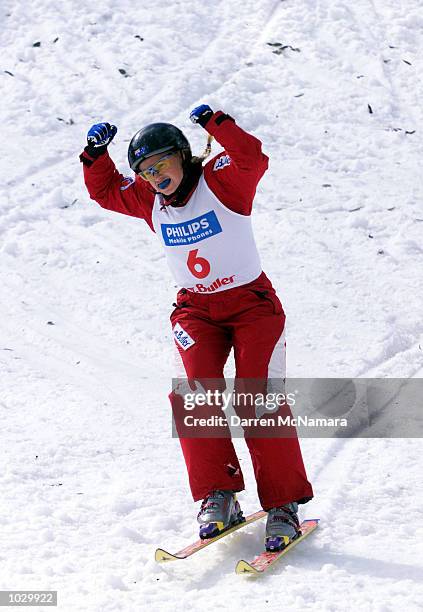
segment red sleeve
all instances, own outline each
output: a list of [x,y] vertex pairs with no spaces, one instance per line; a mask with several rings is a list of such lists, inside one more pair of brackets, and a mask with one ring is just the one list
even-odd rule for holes
[[250,215],[257,185],[268,167],[268,157],[262,152],[261,141],[237,126],[233,119],[218,110],[207,123],[205,128],[225,150],[211,160],[204,166],[204,176],[208,186],[223,204],[239,214]]
[[94,160],[84,151],[80,157],[83,164],[84,178],[90,197],[102,207],[109,210],[144,219],[153,231],[152,212],[155,196],[146,183],[137,177],[125,177],[117,171],[115,165],[107,152]]

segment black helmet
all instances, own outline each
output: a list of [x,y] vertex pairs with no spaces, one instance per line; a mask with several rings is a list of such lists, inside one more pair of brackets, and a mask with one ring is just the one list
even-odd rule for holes
[[129,145],[128,152],[128,159],[131,169],[136,172],[138,165],[145,159],[156,154],[174,150],[180,150],[188,152],[191,158],[191,150],[189,142],[181,130],[172,124],[164,123],[152,123],[139,130],[133,137]]

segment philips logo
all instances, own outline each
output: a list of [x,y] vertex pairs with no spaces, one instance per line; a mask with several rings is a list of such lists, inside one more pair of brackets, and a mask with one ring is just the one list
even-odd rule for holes
[[175,340],[183,350],[189,349],[195,342],[189,335],[180,325],[179,323],[176,323],[173,329],[173,332]]
[[224,155],[224,156],[219,157],[216,161],[213,168],[214,171],[217,171],[231,164],[231,159],[228,155]]
[[190,245],[198,242],[222,232],[222,228],[214,211],[209,212],[188,221],[176,224],[161,224],[162,235],[165,245],[170,246]]

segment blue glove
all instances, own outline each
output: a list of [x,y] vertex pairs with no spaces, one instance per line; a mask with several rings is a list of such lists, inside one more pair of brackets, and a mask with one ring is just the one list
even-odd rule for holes
[[199,123],[204,128],[211,117],[212,117],[213,113],[212,109],[207,104],[203,104],[191,110],[190,116],[190,120],[194,123]]
[[88,145],[85,149],[90,156],[96,158],[103,154],[106,151],[107,147],[113,139],[117,132],[117,127],[105,122],[103,123],[94,124],[89,130],[87,134],[87,141]]

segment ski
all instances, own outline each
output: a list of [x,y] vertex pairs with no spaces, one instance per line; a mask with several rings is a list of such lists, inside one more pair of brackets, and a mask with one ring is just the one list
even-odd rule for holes
[[294,540],[291,541],[283,550],[275,552],[270,552],[264,551],[257,556],[251,563],[244,560],[239,560],[236,566],[235,570],[237,574],[249,574],[258,575],[264,573],[268,568],[272,566],[282,557],[286,554],[294,547],[314,531],[318,527],[319,519],[310,519],[302,522],[300,527],[301,531],[301,535]]
[[198,552],[208,546],[234,532],[262,518],[268,514],[263,510],[254,513],[246,517],[245,520],[232,526],[213,538],[207,539],[200,539],[177,552],[173,554],[168,552],[164,549],[158,548],[155,553],[155,558],[156,562],[160,563],[177,560],[185,559]]

